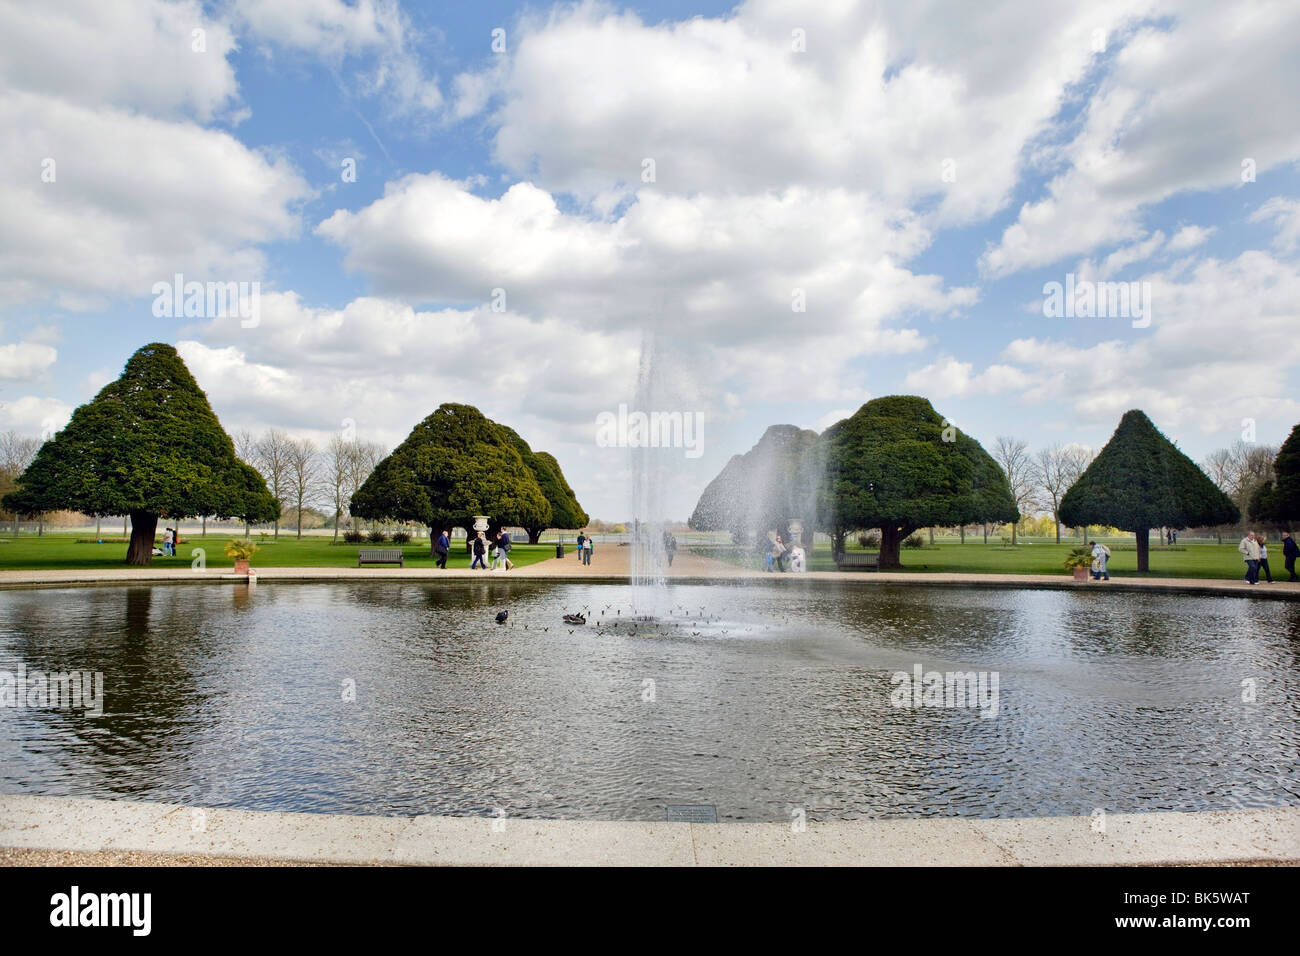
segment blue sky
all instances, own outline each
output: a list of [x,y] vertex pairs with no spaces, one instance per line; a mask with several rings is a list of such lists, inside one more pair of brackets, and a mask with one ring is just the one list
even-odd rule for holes
[[[279,427],[322,442],[345,421],[390,448],[442,401],[468,401],[557,456],[590,513],[613,519],[628,514],[628,452],[594,444],[595,416],[635,399],[639,348],[651,329],[661,365],[656,402],[705,417],[704,456],[672,458],[668,513],[685,518],[708,479],[776,422],[821,429],[880,394],[919,393],[988,447],[999,434],[1049,444],[1102,445],[1125,409],[1139,406],[1193,458],[1236,441],[1249,417],[1261,442],[1279,443],[1300,417],[1296,303],[1300,298],[1300,115],[1296,58],[1284,39],[1300,33],[1300,15],[1287,4],[1112,2],[1072,11],[1025,3],[974,11],[966,4],[843,4],[812,12],[795,3],[598,5],[416,4],[384,0],[233,0],[217,3],[134,0],[113,11],[79,0],[38,8],[0,0],[0,110],[12,135],[0,149],[0,427],[38,434],[57,428],[149,340],[176,343],[228,429]],[[155,317],[153,284],[177,273],[197,282],[260,282],[259,320]],[[1128,316],[1044,317],[1044,284],[1076,281],[1135,282],[1150,290],[1151,325],[1136,329]],[[506,311],[492,311],[493,289],[505,290]],[[53,183],[40,177],[47,158],[58,163]],[[355,160],[356,181],[340,178],[345,159]]]

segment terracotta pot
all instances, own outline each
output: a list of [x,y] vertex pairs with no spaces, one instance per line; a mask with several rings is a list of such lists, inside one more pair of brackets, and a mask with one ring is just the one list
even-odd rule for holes
[[1074,580],[1084,582],[1088,581],[1089,573],[1089,568],[1085,566],[1072,568]]
[[234,562],[234,572],[237,574],[244,574],[246,575],[250,573],[249,559],[245,558],[236,558]]

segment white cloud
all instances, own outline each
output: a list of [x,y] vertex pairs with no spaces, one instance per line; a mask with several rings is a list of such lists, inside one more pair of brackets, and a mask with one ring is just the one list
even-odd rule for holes
[[[192,116],[205,121],[233,106],[238,96],[234,72],[226,58],[235,46],[231,32],[223,23],[207,16],[198,0],[135,0],[110,4],[99,0],[60,0],[56,3],[31,3],[20,0],[0,0],[0,89],[32,93],[91,106],[106,106],[140,110],[155,116]],[[196,51],[194,30],[202,30],[203,52]]]
[[[185,122],[166,121],[107,107],[89,108],[33,93],[0,92],[0,123],[8,132],[0,142],[0,203],[9,227],[0,237],[0,292],[10,303],[59,293],[74,305],[80,296],[93,304],[97,293],[147,297],[152,284],[180,271],[201,279],[255,279],[262,269],[260,242],[296,236],[300,223],[292,207],[310,192],[290,163],[250,150],[229,134]],[[43,181],[45,168],[53,169],[53,181]]]
[[1025,388],[1031,379],[1017,367],[1001,364],[992,365],[978,373],[974,372],[974,363],[960,361],[950,356],[945,356],[938,361],[908,374],[904,383],[906,389],[934,398],[963,397],[981,394],[992,394]]
[[1079,422],[1088,425],[1112,425],[1126,409],[1141,408],[1162,425],[1212,434],[1235,434],[1243,417],[1257,418],[1283,431],[1300,416],[1300,403],[1291,395],[1289,377],[1300,364],[1300,338],[1295,335],[1294,303],[1300,298],[1300,275],[1294,263],[1277,260],[1265,252],[1248,251],[1229,261],[1206,259],[1196,264],[1182,282],[1160,272],[1141,277],[1152,284],[1153,321],[1149,330],[1134,331],[1125,319],[1067,320],[1114,324],[1113,338],[1085,347],[1050,338],[1017,339],[1008,344],[1001,358],[1023,376],[1018,398],[1028,404],[1062,404],[1072,408]]
[[1282,252],[1294,252],[1300,245],[1300,200],[1272,197],[1250,216],[1251,222],[1272,222],[1277,230],[1273,240],[1274,247]]
[[427,75],[415,47],[417,39],[397,0],[358,0],[353,4],[337,0],[235,0],[232,10],[236,21],[251,37],[314,56],[340,70],[346,60],[362,60],[366,66],[354,74],[360,82],[356,92],[363,96],[384,97],[392,112],[440,110],[444,101],[435,76]]
[[1087,105],[1079,134],[1058,153],[1068,167],[1048,184],[1046,197],[1023,205],[1016,222],[985,252],[980,264],[987,275],[1000,276],[1088,252],[1107,243],[1134,241],[1144,233],[1140,223],[1143,208],[1181,192],[1240,186],[1243,159],[1250,159],[1260,172],[1300,158],[1300,102],[1288,92],[1300,86],[1300,63],[1295,56],[1293,39],[1300,31],[1300,7],[1293,4],[1247,4],[1249,15],[1244,15],[1242,4],[1180,2],[1155,4],[1151,13],[1172,18],[1172,25],[1147,25],[1128,38]]
[[29,342],[0,345],[0,379],[11,380],[26,380],[38,377],[52,366],[57,358],[57,350],[48,345]]
[[[643,158],[655,159],[658,189],[685,196],[703,191],[752,193],[798,185],[860,190],[896,206],[938,198],[940,219],[961,220],[986,216],[1004,204],[1016,182],[1024,148],[1046,125],[1093,62],[1091,31],[1118,27],[1147,4],[1112,0],[1077,9],[1048,5],[964,5],[959,18],[943,3],[818,5],[752,0],[725,16],[646,25],[634,14],[589,1],[521,22],[506,63],[495,62],[480,75],[501,103],[492,116],[497,157],[517,175],[528,175],[544,188],[594,198],[616,187],[631,191],[641,183]],[[465,81],[464,111],[488,101],[480,87]],[[806,34],[806,51],[792,49],[795,26]],[[943,180],[945,159],[955,161],[955,182]]]

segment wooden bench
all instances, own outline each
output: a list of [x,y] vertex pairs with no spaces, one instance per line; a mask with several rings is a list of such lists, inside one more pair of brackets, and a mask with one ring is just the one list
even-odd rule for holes
[[838,570],[879,570],[879,554],[875,552],[867,552],[857,551],[855,552],[841,552],[835,555],[834,559]]
[[397,564],[404,568],[404,554],[402,549],[360,549],[358,555],[358,567],[368,564]]

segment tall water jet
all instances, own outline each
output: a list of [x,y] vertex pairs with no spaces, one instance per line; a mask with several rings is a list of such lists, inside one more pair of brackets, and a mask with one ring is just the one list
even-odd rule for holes
[[651,415],[656,412],[662,414],[667,390],[664,382],[666,371],[656,362],[656,340],[653,332],[647,331],[643,336],[633,414],[645,415],[647,432],[632,444],[632,509],[630,571],[633,609],[639,615],[661,617],[667,609],[667,591],[664,573],[665,551],[663,543],[664,493],[670,479],[667,449],[651,443],[648,431]]

